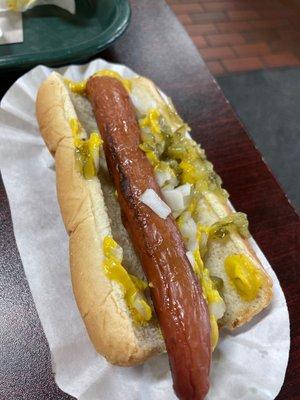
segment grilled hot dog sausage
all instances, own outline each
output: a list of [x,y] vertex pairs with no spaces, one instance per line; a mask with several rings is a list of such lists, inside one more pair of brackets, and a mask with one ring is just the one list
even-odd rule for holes
[[211,360],[210,327],[207,307],[198,282],[187,258],[184,244],[173,217],[169,216],[164,220],[139,200],[142,193],[151,187],[162,198],[162,194],[155,180],[153,169],[145,154],[139,149],[140,139],[140,131],[129,95],[121,83],[116,78],[95,76],[89,79],[87,85],[87,95],[92,105],[104,144],[104,150],[110,174],[116,187],[124,224],[128,231],[149,282],[151,282],[151,296],[165,341],[174,383],[174,389],[178,397],[183,400],[203,400],[209,388],[208,378]]

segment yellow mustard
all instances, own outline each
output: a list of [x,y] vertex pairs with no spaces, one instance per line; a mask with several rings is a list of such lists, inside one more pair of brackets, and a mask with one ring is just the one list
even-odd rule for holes
[[[196,185],[198,194],[199,193],[209,190],[209,182],[210,178],[207,172],[199,163],[197,160],[190,159],[185,159],[180,162],[179,166],[181,170],[180,181],[183,184],[188,183]],[[192,209],[195,211],[197,204],[197,196],[195,196],[195,202],[191,204]]]
[[[115,71],[109,70],[105,70],[105,69],[97,72],[92,76],[109,76],[114,78],[120,81],[124,86],[129,93],[131,90],[131,83],[130,79],[123,78],[120,74]],[[79,81],[80,82],[75,82],[69,79],[65,78],[64,81],[65,83],[72,92],[78,94],[84,95],[86,91],[86,88],[87,80]]]
[[76,139],[75,144],[75,150],[76,166],[77,170],[81,171],[83,175],[86,179],[91,179],[97,175],[97,165],[95,160],[97,159],[99,152],[100,146],[102,142],[97,132],[92,132],[88,140],[84,140]]
[[222,299],[219,293],[210,277],[208,268],[204,268],[202,278],[202,286],[204,294],[204,296],[207,300],[208,304],[220,302],[222,301]]
[[152,311],[143,294],[142,291],[146,289],[147,285],[145,282],[134,276],[129,274],[121,264],[122,258],[119,251],[121,249],[111,236],[105,236],[103,244],[103,249],[105,258],[104,267],[107,277],[112,280],[117,282],[122,288],[124,292],[124,298],[132,314],[134,321],[138,323],[144,323],[150,320],[152,316]]
[[[215,303],[223,303],[223,300],[210,277],[209,271],[204,265],[200,252],[198,245],[193,254],[195,260],[195,264],[193,266],[194,271],[198,278],[202,288],[202,292],[205,299],[208,305]],[[217,321],[215,316],[210,312],[211,337],[212,349],[214,349],[217,344],[219,336],[219,331]],[[199,245],[204,227],[198,224],[197,231],[197,241]]]
[[130,277],[133,283],[136,287],[138,290],[143,291],[149,286],[146,282],[131,274],[129,274]]
[[75,148],[75,155],[76,169],[81,172],[86,179],[91,179],[97,175],[97,159],[99,156],[100,146],[104,143],[97,132],[92,132],[87,140],[80,138],[80,134],[82,130],[82,127],[77,119],[71,119],[69,122],[72,132],[73,137],[73,141]]
[[210,277],[209,271],[208,269],[204,267],[204,264],[200,254],[199,246],[198,246],[193,253],[195,261],[194,270],[199,279],[201,283],[203,294],[205,299],[207,300],[208,304],[213,303],[221,302],[223,300],[222,299],[211,278]]
[[211,336],[211,344],[212,350],[214,350],[218,342],[219,338],[219,330],[217,320],[215,316],[211,314],[210,317]]
[[149,161],[153,167],[159,166],[158,165],[160,161],[159,160],[159,159],[153,150],[151,150],[146,146],[144,144],[140,144],[139,147],[146,155]]
[[74,140],[80,136],[80,132],[82,131],[82,128],[80,123],[78,119],[74,118],[73,118],[69,120],[69,124],[71,129],[73,138]]
[[159,122],[160,118],[160,114],[158,110],[156,109],[150,109],[148,113],[144,118],[139,120],[139,124],[140,128],[149,128],[154,137],[158,143],[163,140],[163,135],[160,126]]
[[195,212],[198,204],[198,201],[197,196],[192,196],[187,209],[192,215]]
[[[200,255],[199,248],[194,253],[195,261],[194,270],[198,278],[202,288],[202,292],[205,299],[208,305],[214,303],[223,302],[223,301],[217,289],[215,289],[212,281],[210,278],[209,272],[207,268],[204,268],[204,265]],[[219,336],[219,331],[217,321],[214,315],[210,312],[211,337],[212,347],[213,350],[217,344]],[[197,254],[195,257],[195,253]]]
[[86,88],[87,80],[79,81],[80,82],[75,82],[69,79],[65,78],[64,81],[65,83],[72,92],[77,94],[81,94],[81,95],[85,94]]
[[179,165],[182,170],[181,178],[180,179],[182,184],[188,183],[193,184],[197,183],[197,182],[201,177],[198,172],[195,166],[191,162],[187,161],[181,161],[181,162]]
[[211,234],[210,233],[211,228],[209,226],[203,225],[199,223],[197,225],[197,241],[200,242],[202,235],[204,232],[207,235]]
[[200,280],[202,277],[204,266],[200,253],[199,247],[198,247],[194,250],[193,255],[195,260],[194,271]]
[[262,276],[259,270],[255,267],[254,263],[250,259],[250,258],[243,254],[233,254],[228,256],[225,260],[225,269],[228,276],[230,280],[234,286],[239,295],[246,301],[250,301],[254,300],[257,296],[259,290],[262,285]]

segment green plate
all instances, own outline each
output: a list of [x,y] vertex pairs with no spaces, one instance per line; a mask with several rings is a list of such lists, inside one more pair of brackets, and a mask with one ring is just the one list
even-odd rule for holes
[[128,0],[77,0],[76,5],[76,15],[72,15],[66,11],[55,6],[38,6],[24,13],[23,17],[24,43],[4,45],[0,45],[0,71],[6,71],[16,69],[29,68],[39,64],[51,66],[82,61],[94,55],[108,46],[124,32],[129,23],[131,11]]

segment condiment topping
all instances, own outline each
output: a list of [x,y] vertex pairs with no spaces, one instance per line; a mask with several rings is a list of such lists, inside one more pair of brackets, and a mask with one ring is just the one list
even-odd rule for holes
[[164,219],[166,219],[171,212],[171,210],[169,206],[165,203],[153,189],[150,188],[145,190],[145,191],[140,197],[141,202],[142,202],[146,205],[160,217]]
[[[189,128],[172,108],[166,105],[158,109],[152,108],[138,120],[141,131],[142,141],[139,147],[144,151],[154,168],[155,177],[164,194],[165,198],[175,217],[188,251],[187,255],[201,284],[203,294],[209,306],[213,349],[217,343],[219,334],[217,321],[222,317],[225,311],[225,304],[220,294],[223,286],[223,280],[217,277],[211,277],[203,261],[209,240],[224,239],[231,231],[236,231],[243,237],[249,237],[247,216],[242,213],[233,213],[210,226],[204,226],[197,222],[198,205],[200,197],[208,193],[213,193],[225,204],[229,194],[223,189],[220,177],[214,172],[212,164],[207,160],[204,150],[192,139],[187,134]],[[114,252],[120,247],[108,236],[104,241],[105,269],[108,277],[116,281],[123,287],[127,304],[137,322],[145,322],[151,318],[151,309],[141,292],[145,287],[145,283],[128,274],[121,264],[122,259],[115,257]],[[234,254],[226,258],[225,265],[226,272],[237,291],[244,300],[251,301],[256,297],[261,283],[261,276],[251,261],[242,254]],[[70,121],[73,134],[77,163],[84,176],[89,179],[97,174],[97,169],[95,159],[102,141],[97,133],[92,133],[87,141],[80,137],[80,123],[76,121]],[[110,76],[120,80],[130,93],[131,87],[131,81],[122,77],[117,72],[109,70],[103,70],[94,74],[100,76]],[[84,94],[86,81],[76,83],[66,80],[69,89],[76,93]]]
[[134,321],[138,323],[144,323],[150,320],[152,316],[152,311],[143,294],[143,290],[145,290],[147,286],[146,282],[132,275],[130,275],[122,265],[122,248],[115,242],[111,236],[105,236],[103,243],[103,249],[105,258],[104,267],[107,277],[119,284],[124,292],[124,297],[128,307],[132,314]]
[[259,271],[255,266],[251,259],[244,254],[233,254],[228,256],[225,260],[225,269],[228,276],[231,282],[242,299],[246,301],[250,301],[254,300],[257,296],[259,290],[262,285],[262,276]]
[[[210,313],[212,342],[214,348],[218,340],[218,329],[217,320],[221,318],[225,311],[225,304],[202,259],[205,253],[206,245],[210,235],[210,227],[205,227],[196,222],[193,215],[196,211],[200,195],[206,191],[211,191],[217,194],[223,201],[227,198],[226,193],[221,187],[221,180],[214,172],[211,164],[207,161],[203,150],[191,139],[187,135],[188,128],[183,122],[180,128],[173,132],[164,116],[156,109],[152,108],[139,121],[142,139],[140,147],[146,154],[154,169],[157,181],[161,188],[168,204],[172,210],[188,250],[187,256],[201,284],[204,297],[207,301]],[[166,114],[175,117],[178,125],[179,116],[171,111]],[[215,227],[214,232],[220,227]]]
[[[98,71],[92,76],[109,76],[114,78],[120,81],[124,86],[129,93],[131,89],[131,84],[130,79],[123,78],[118,72],[110,70],[104,70],[106,69]],[[65,77],[64,81],[65,83],[72,92],[78,94],[84,95],[86,90],[86,88],[87,80],[79,81],[80,82],[75,82]]]
[[75,157],[76,169],[81,172],[86,179],[91,179],[97,175],[99,156],[100,147],[103,142],[100,137],[98,132],[92,132],[88,139],[82,138],[82,127],[77,119],[71,119],[69,123],[71,128],[73,137],[73,141],[75,148]]

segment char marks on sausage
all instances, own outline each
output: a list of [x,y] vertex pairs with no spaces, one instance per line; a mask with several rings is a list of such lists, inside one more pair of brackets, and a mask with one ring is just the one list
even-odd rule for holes
[[172,373],[175,393],[181,400],[203,400],[209,389],[209,374],[211,359],[210,325],[207,307],[199,284],[186,255],[186,250],[181,236],[174,219],[171,215],[164,220],[139,200],[141,194],[147,189],[152,188],[162,198],[162,193],[155,179],[153,169],[145,154],[139,149],[140,133],[133,106],[126,90],[118,80],[105,76],[94,76],[89,79],[87,85],[87,95],[92,104],[97,123],[104,143],[104,150],[110,174],[116,187],[124,223],[136,250],[147,278],[151,284],[151,296],[165,341]]

